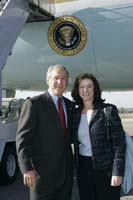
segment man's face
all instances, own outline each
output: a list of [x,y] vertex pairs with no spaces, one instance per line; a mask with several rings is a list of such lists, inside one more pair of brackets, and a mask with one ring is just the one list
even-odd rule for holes
[[51,75],[48,81],[47,82],[49,86],[49,88],[54,94],[55,95],[59,97],[60,95],[61,97],[63,93],[66,88],[68,80],[68,77],[66,71],[64,69],[56,68],[58,69],[54,69],[51,73]]

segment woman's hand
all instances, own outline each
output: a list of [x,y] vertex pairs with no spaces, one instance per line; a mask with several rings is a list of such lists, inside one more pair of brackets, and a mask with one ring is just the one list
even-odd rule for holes
[[122,177],[120,176],[112,176],[111,182],[111,186],[120,186],[122,183]]

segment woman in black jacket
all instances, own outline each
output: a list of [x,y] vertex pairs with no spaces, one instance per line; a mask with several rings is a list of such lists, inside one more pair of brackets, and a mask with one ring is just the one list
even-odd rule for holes
[[126,146],[125,135],[117,109],[115,105],[109,104],[105,104],[103,99],[101,97],[101,90],[98,82],[94,75],[85,73],[78,76],[75,81],[74,86],[72,90],[72,95],[73,99],[77,105],[74,118],[74,132],[75,154],[75,161],[77,168],[78,184],[79,190],[80,200],[120,200],[120,187],[122,182],[122,178],[124,174],[125,162],[125,154]]

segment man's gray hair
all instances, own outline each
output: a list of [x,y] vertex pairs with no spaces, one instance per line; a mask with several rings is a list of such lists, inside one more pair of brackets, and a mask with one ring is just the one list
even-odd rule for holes
[[57,69],[61,69],[65,71],[67,75],[67,78],[69,78],[69,73],[67,69],[65,69],[67,68],[59,64],[56,65],[52,66],[51,65],[48,69],[46,75],[46,80],[47,82],[50,78],[53,70]]

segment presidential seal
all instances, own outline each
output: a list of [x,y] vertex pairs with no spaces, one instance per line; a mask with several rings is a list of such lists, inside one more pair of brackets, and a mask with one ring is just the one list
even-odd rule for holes
[[58,53],[65,56],[74,55],[78,53],[85,47],[87,40],[87,31],[84,25],[78,18],[71,16],[61,16],[51,23],[51,24],[48,29],[48,40],[51,47],[54,50]]

